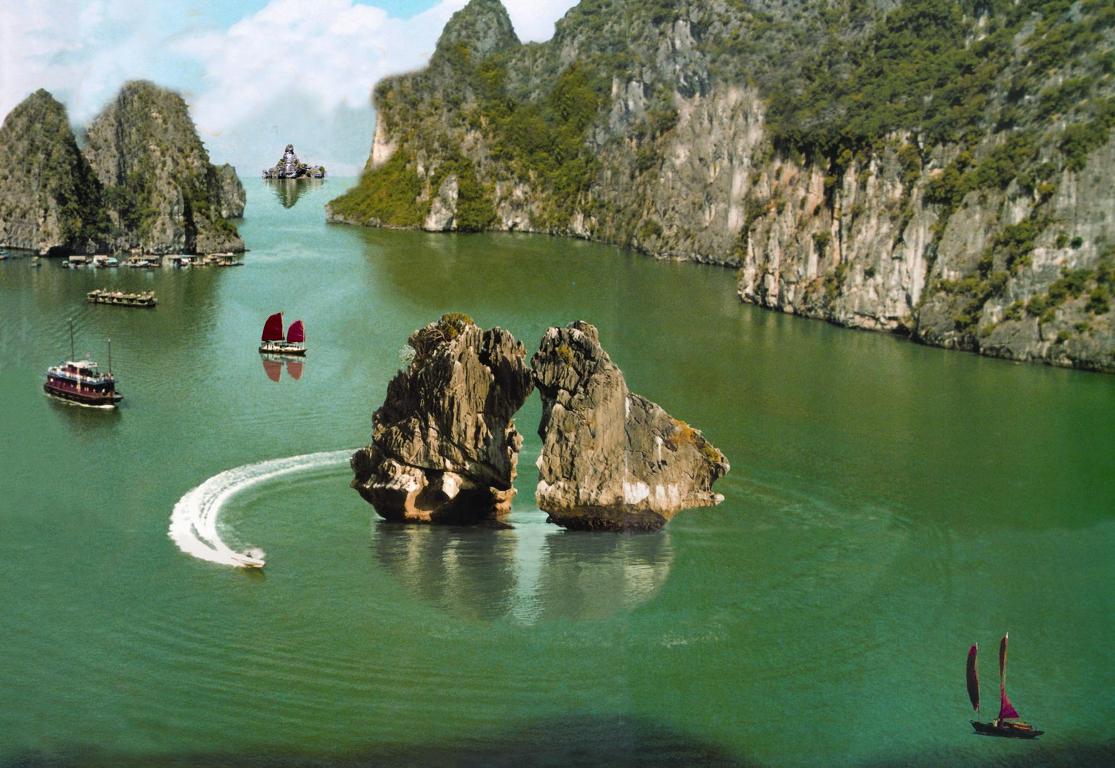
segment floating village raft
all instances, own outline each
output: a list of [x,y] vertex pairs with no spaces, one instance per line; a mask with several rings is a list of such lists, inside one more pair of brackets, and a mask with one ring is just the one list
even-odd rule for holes
[[110,291],[106,289],[96,289],[87,293],[87,301],[93,303],[109,304],[119,306],[152,308],[157,305],[157,299],[153,291],[149,291],[134,293],[118,291]]

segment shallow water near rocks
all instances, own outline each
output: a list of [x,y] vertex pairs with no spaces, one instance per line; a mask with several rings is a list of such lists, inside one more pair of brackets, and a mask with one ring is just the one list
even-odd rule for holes
[[[652,261],[614,248],[547,237],[386,232],[325,225],[321,206],[348,182],[331,180],[292,196],[249,181],[244,268],[70,271],[17,256],[0,263],[0,392],[4,393],[0,525],[0,765],[610,764],[1080,764],[1115,762],[1110,723],[1115,714],[1115,377],[986,360],[740,306],[730,270]],[[589,319],[633,389],[703,431],[732,461],[719,508],[684,511],[658,535],[568,533],[548,524],[533,504],[540,404],[534,395],[517,418],[525,440],[511,530],[387,526],[348,487],[348,469],[338,460],[246,487],[221,510],[221,537],[232,546],[266,549],[267,571],[254,575],[188,556],[167,536],[171,512],[182,495],[220,472],[272,459],[352,448],[364,442],[409,332],[449,310],[510,329],[532,352],[548,325]],[[1011,631],[1010,698],[1046,734],[1036,744],[981,738],[971,732],[962,668],[968,644],[980,641],[986,718],[995,713],[995,643]],[[89,411],[49,401],[40,391],[45,368],[68,354],[71,318],[78,349],[107,364],[106,338],[125,399],[118,413]],[[255,349],[263,319],[277,309],[306,322],[309,351],[299,379],[284,365],[273,382]],[[86,305],[84,292],[100,286],[158,291],[155,311]]]

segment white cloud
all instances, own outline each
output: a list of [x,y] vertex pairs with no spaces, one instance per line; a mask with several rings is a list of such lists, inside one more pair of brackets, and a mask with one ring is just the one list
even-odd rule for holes
[[503,0],[518,35],[523,42],[548,40],[554,34],[554,23],[563,16],[567,10],[577,4],[577,0]]
[[342,107],[368,107],[372,85],[386,75],[423,66],[432,51],[441,28],[452,13],[464,4],[464,0],[445,0],[427,12],[405,20],[393,18],[380,8],[356,4],[349,0],[320,0],[312,4],[294,0],[273,0],[266,7],[234,24],[230,29],[184,38],[174,45],[176,55],[197,60],[204,68],[200,90],[192,102],[194,119],[203,133],[216,136],[247,120],[262,116],[280,121],[283,115],[274,113],[285,97],[300,109],[311,103],[313,110],[325,116]]
[[[370,95],[373,84],[384,76],[419,68],[426,62],[446,21],[468,0],[442,0],[428,10],[407,19],[394,18],[381,8],[352,0],[274,0],[225,28],[205,5],[190,4],[186,13],[180,0],[4,0],[0,6],[0,115],[5,115],[34,89],[44,87],[67,105],[72,122],[86,124],[128,79],[147,79],[182,92],[215,162],[234,161],[246,177],[275,161],[284,144],[291,140],[307,160],[323,163],[341,173],[356,171],[364,163],[370,143],[372,120]],[[520,38],[539,41],[552,35],[554,22],[577,0],[504,0]]]

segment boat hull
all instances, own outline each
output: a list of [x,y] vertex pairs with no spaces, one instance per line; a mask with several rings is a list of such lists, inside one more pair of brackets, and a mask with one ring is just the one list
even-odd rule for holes
[[68,403],[92,408],[107,409],[113,409],[123,398],[122,394],[114,392],[107,394],[95,395],[73,392],[63,389],[52,387],[48,384],[44,384],[43,389],[48,396]]
[[232,558],[235,562],[237,567],[252,570],[258,570],[263,569],[266,562],[262,559],[249,556],[242,553],[235,553]]
[[982,735],[996,736],[1010,738],[1032,739],[1042,735],[1044,731],[1037,730],[1025,723],[985,723],[977,721],[970,721],[975,731]]
[[304,357],[306,353],[304,345],[297,345],[286,343],[262,342],[259,347],[259,352],[263,354],[268,354],[284,356],[291,356]]

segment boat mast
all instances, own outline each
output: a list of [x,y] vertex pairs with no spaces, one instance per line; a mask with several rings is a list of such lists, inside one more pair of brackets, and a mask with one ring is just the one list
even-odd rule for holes
[[70,358],[71,362],[75,357],[74,344],[74,337],[73,324],[72,317],[69,324],[71,347],[71,353]]
[[109,375],[112,376],[112,369],[111,346],[111,337],[108,340],[108,365]]

